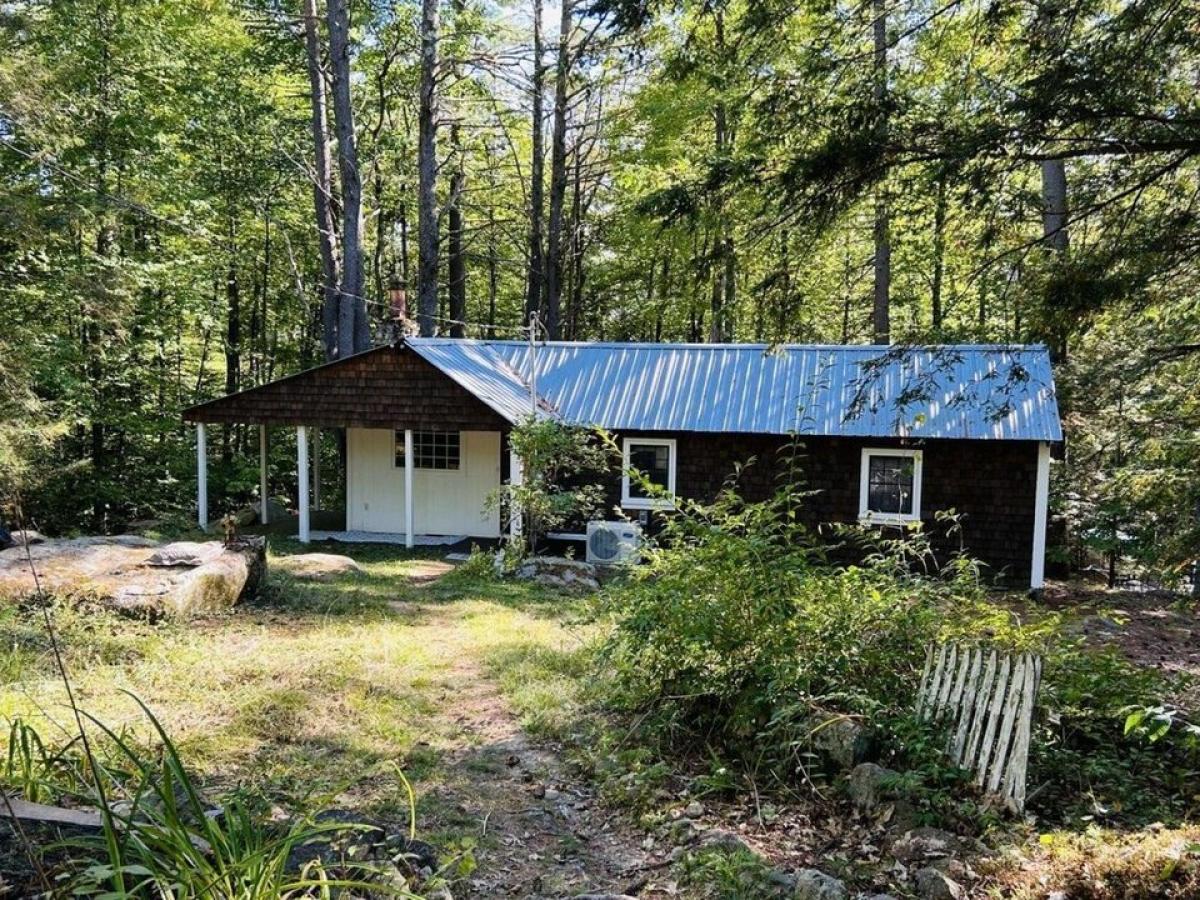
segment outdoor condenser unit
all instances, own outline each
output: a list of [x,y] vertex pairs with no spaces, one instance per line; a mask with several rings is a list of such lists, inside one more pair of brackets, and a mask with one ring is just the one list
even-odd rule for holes
[[642,540],[642,530],[638,524],[621,521],[589,521],[587,527],[587,548],[586,561],[593,564],[605,565],[618,563],[637,558]]

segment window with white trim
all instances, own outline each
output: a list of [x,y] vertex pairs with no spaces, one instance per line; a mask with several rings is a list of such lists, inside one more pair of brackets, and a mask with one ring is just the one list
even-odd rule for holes
[[[449,432],[435,431],[413,431],[413,463],[415,468],[438,470],[458,470],[460,466],[460,434],[456,431]],[[394,434],[394,463],[396,468],[403,468],[405,464],[404,430],[396,430]]]
[[881,448],[864,448],[862,452],[860,487],[859,518],[862,522],[880,524],[898,524],[920,520],[921,507],[922,451],[913,449]]
[[[642,509],[674,509],[676,473],[676,439],[631,437],[623,439],[623,464],[621,506],[629,508]],[[656,496],[657,492],[651,492],[637,479],[630,479],[630,469],[638,471],[654,486],[666,491],[667,497]]]

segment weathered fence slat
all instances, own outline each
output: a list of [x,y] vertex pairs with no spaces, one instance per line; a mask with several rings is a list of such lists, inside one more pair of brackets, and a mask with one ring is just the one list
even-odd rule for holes
[[1026,773],[1034,707],[1042,670],[1042,659],[1030,654],[1002,655],[996,651],[945,644],[928,647],[917,704],[918,715],[927,720],[946,720],[950,735],[948,754],[955,763],[974,772],[978,784],[1017,812],[1023,809],[1026,793]]

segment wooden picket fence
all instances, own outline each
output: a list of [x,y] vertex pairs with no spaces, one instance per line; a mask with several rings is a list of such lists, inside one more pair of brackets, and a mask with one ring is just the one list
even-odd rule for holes
[[1000,798],[1012,811],[1023,812],[1026,794],[1026,776],[1034,706],[1042,672],[1042,658],[1031,654],[1003,654],[997,651],[946,644],[929,646],[918,701],[918,715],[927,720],[946,722],[950,730],[949,756],[958,765],[975,773],[977,783],[987,792]]

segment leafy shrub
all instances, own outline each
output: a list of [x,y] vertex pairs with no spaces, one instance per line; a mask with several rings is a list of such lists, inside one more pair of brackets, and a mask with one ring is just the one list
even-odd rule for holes
[[1196,731],[1161,704],[1171,687],[1159,674],[1139,668],[1113,651],[1096,650],[1065,634],[1061,615],[1020,615],[983,594],[976,565],[963,555],[938,566],[920,529],[876,537],[853,528],[840,528],[838,536],[858,543],[860,565],[832,566],[821,541],[799,522],[804,493],[787,489],[764,503],[745,503],[729,488],[711,505],[688,503],[664,522],[661,539],[645,551],[645,563],[599,598],[598,614],[611,616],[613,628],[603,651],[615,674],[611,699],[638,714],[654,736],[670,746],[709,747],[790,779],[798,771],[810,780],[816,713],[833,712],[868,722],[888,751],[888,762],[913,774],[921,783],[907,792],[928,820],[979,821],[971,806],[980,796],[944,755],[945,736],[912,714],[928,642],[950,640],[1040,653],[1046,661],[1030,767],[1031,805],[1041,815],[1131,819],[1180,818],[1196,808]]
[[746,503],[728,489],[711,505],[689,504],[665,522],[660,541],[646,551],[645,564],[601,600],[616,625],[605,651],[617,670],[622,702],[637,708],[656,705],[680,723],[702,731],[719,744],[734,746],[752,741],[769,724],[802,717],[813,706],[857,714],[886,714],[911,706],[924,658],[924,646],[937,635],[952,606],[968,607],[978,599],[979,587],[971,569],[955,567],[947,580],[914,575],[912,560],[929,556],[927,544],[919,531],[871,555],[864,565],[839,568],[826,561],[822,544],[797,518],[804,494],[787,489],[763,503]]
[[509,434],[510,448],[522,461],[523,477],[521,484],[505,484],[489,497],[488,506],[520,510],[526,526],[523,535],[530,549],[536,551],[541,536],[571,521],[589,518],[600,509],[604,499],[601,476],[607,474],[611,461],[612,443],[591,429],[570,425],[554,419],[529,417],[515,426]]

